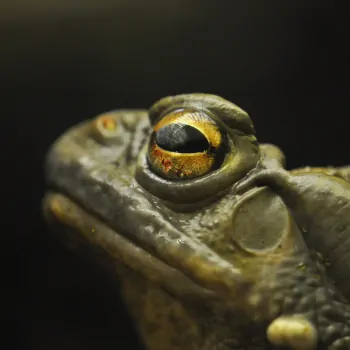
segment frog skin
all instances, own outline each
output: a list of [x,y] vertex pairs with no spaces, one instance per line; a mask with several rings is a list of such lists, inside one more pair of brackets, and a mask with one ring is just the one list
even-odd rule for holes
[[269,144],[258,145],[252,121],[247,113],[232,103],[218,96],[206,94],[187,94],[162,98],[148,110],[119,110],[103,114],[70,129],[55,142],[47,156],[46,169],[48,190],[43,201],[45,217],[61,240],[114,273],[120,281],[122,294],[147,350],[241,350],[293,349],[312,350],[350,350],[350,168],[308,168],[285,171],[284,155],[278,147]]

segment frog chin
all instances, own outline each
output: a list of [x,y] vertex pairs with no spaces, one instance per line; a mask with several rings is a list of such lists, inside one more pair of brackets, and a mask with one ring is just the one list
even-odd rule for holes
[[118,273],[125,267],[132,270],[136,273],[159,286],[175,297],[183,300],[187,299],[194,302],[214,300],[219,300],[223,297],[216,291],[200,285],[187,276],[178,269],[171,266],[139,246],[132,242],[87,211],[63,194],[56,192],[48,192],[45,196],[43,202],[43,209],[47,221],[54,232],[59,235],[59,240],[66,246],[88,254],[89,258],[93,257],[96,262],[102,264],[102,267]]

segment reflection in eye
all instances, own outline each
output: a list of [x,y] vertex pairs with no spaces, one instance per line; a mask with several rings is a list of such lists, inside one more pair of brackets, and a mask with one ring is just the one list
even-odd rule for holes
[[173,179],[180,178],[191,178],[201,176],[205,174],[219,166],[223,159],[223,155],[224,137],[218,126],[213,119],[203,112],[190,109],[176,110],[168,114],[155,125],[151,139],[148,152],[148,159],[154,171],[160,176]]
[[173,123],[163,127],[157,131],[155,137],[155,141],[157,145],[165,150],[174,152],[185,153],[193,153],[206,151],[209,147],[209,143],[205,136],[197,129],[189,125]]

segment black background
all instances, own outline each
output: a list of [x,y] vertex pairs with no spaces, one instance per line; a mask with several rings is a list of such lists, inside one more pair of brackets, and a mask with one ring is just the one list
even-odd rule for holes
[[188,92],[207,92],[222,95],[248,111],[256,126],[259,140],[277,143],[286,153],[289,167],[328,164],[339,165],[349,163],[348,105],[349,85],[349,15],[338,1],[196,1],[52,1],[1,1],[0,9],[1,147],[2,200],[3,230],[3,254],[7,263],[4,268],[16,267],[5,287],[16,297],[9,299],[16,326],[18,348],[44,350],[141,348],[113,283],[100,276],[98,270],[51,242],[41,215],[40,202],[44,192],[43,159],[48,146],[71,125],[104,111],[120,107],[145,108],[164,95]]

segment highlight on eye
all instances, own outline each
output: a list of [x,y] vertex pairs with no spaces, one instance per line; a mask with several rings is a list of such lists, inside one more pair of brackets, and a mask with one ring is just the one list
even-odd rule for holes
[[202,176],[215,169],[220,165],[223,159],[223,148],[225,144],[225,137],[214,120],[204,112],[191,109],[177,109],[164,116],[154,127],[148,151],[148,160],[154,171],[160,176],[173,179],[192,178]]

